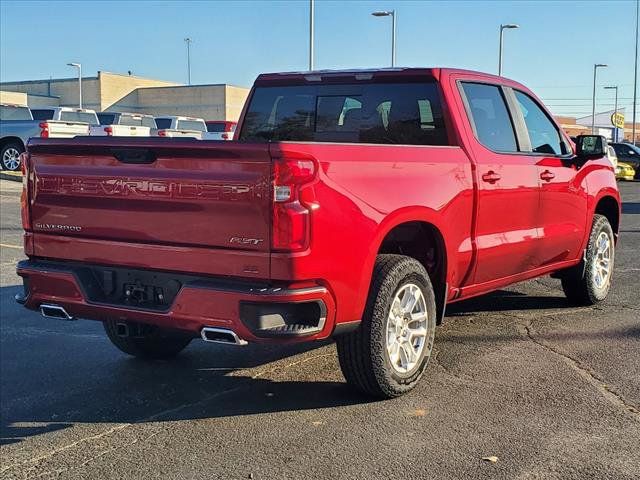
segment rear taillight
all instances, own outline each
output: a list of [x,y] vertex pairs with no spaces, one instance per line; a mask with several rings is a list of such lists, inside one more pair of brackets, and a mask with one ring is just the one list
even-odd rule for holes
[[308,188],[315,180],[317,173],[317,165],[315,160],[309,157],[299,158],[286,157],[274,159],[273,170],[273,208],[272,231],[272,249],[279,251],[293,251],[302,250],[308,247],[310,230],[310,213],[313,207],[313,194],[312,189]]
[[104,128],[104,130],[108,137],[113,135],[113,128],[109,126],[108,126]]
[[31,222],[29,206],[29,190],[28,186],[29,168],[29,155],[23,152],[20,156],[22,175],[22,187],[23,185],[21,196],[21,210],[22,226],[25,231],[31,231]]
[[157,135],[161,137],[166,137],[167,134],[165,130],[158,130]]
[[40,137],[43,138],[48,138],[49,136],[49,126],[47,122],[41,122],[39,125],[40,130],[41,128]]
[[228,140],[229,138],[229,134],[225,132],[221,134],[221,138],[224,140]]

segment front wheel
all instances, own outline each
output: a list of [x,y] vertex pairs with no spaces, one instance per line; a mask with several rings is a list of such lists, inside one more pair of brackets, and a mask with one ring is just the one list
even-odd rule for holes
[[603,301],[607,296],[610,289],[615,257],[615,245],[613,231],[609,222],[605,216],[596,214],[593,219],[592,227],[584,261],[578,267],[574,268],[561,277],[562,287],[567,298],[573,303],[580,305],[592,305]]
[[184,349],[193,339],[192,335],[178,331],[164,329],[150,325],[146,325],[128,322],[126,323],[110,320],[103,323],[107,336],[114,345],[123,352],[139,358],[152,359],[164,359],[174,357]]
[[336,341],[340,365],[347,382],[358,390],[370,395],[383,398],[397,397],[413,389],[421,377],[431,354],[435,334],[436,314],[435,297],[429,277],[424,267],[416,260],[407,256],[385,254],[377,256],[368,299],[361,325],[357,331],[338,337]]
[[20,168],[20,154],[24,152],[24,147],[20,144],[16,142],[12,142],[5,145],[0,152],[0,160],[2,169],[10,171],[18,171]]

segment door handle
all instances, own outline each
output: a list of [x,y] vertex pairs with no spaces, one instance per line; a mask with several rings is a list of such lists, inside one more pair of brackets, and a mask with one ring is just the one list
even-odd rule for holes
[[555,174],[548,170],[546,170],[540,174],[540,178],[543,180],[547,181],[551,181],[554,177],[555,179]]
[[501,179],[501,176],[493,171],[490,171],[482,175],[482,180],[484,181],[492,184],[496,182]]

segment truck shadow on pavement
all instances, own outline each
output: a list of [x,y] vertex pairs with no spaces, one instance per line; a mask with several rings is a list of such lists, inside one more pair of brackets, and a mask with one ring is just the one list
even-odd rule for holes
[[[201,420],[296,411],[301,422],[312,422],[326,415],[321,409],[358,405],[374,401],[351,390],[340,375],[333,345],[328,342],[281,346],[251,345],[238,347],[209,344],[194,340],[184,353],[172,361],[144,361],[129,357],[116,350],[108,341],[99,322],[89,321],[66,322],[44,319],[36,313],[27,311],[12,301],[20,286],[0,288],[0,308],[2,312],[0,335],[0,444],[16,443],[33,436],[63,430],[79,424],[130,424],[165,421]],[[570,307],[566,299],[557,297],[529,296],[515,291],[500,291],[451,305],[446,315],[452,317],[508,310],[551,309]],[[476,338],[484,343],[488,338]]]
[[[207,344],[196,339],[180,356],[170,361],[145,361],[126,356],[111,345],[98,322],[85,320],[67,322],[44,319],[14,303],[13,297],[21,287],[12,286],[0,288],[0,308],[2,312],[0,335],[0,445],[20,442],[26,438],[87,423],[111,424],[208,419],[289,411],[305,411],[367,403],[371,400],[349,389],[337,370],[333,346],[328,342],[281,346],[251,345],[241,347]],[[279,378],[296,379],[279,382]]]

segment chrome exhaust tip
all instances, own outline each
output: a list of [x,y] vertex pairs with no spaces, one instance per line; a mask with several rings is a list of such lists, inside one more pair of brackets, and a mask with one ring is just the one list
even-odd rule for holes
[[41,315],[46,318],[58,319],[63,320],[75,320],[75,318],[69,314],[64,308],[58,305],[52,304],[41,304],[40,309]]
[[229,329],[209,327],[204,327],[201,331],[201,336],[204,341],[215,343],[230,344],[240,346],[248,345],[248,342],[238,337],[238,335],[233,331]]

